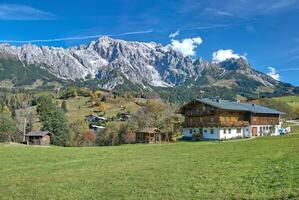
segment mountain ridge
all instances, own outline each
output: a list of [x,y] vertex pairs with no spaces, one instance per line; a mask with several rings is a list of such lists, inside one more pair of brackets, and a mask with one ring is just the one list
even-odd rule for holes
[[[137,87],[152,90],[171,88],[180,86],[189,87],[197,86],[201,88],[210,87],[218,87],[239,90],[247,85],[251,93],[258,93],[260,89],[269,92],[267,93],[276,92],[280,93],[287,92],[292,92],[292,85],[278,81],[265,74],[254,69],[247,60],[241,57],[228,59],[222,62],[217,63],[199,58],[194,60],[173,49],[170,45],[164,46],[158,43],[153,42],[147,43],[114,39],[107,37],[102,37],[85,45],[75,46],[67,48],[43,46],[39,46],[28,44],[18,47],[7,44],[0,44],[0,58],[17,62],[16,66],[21,67],[36,66],[60,80],[65,81],[79,81],[84,82],[90,80],[95,80],[98,87],[111,90],[118,88],[129,82]],[[5,64],[0,60],[0,70],[9,75],[9,64]],[[0,80],[5,78],[0,76]]]

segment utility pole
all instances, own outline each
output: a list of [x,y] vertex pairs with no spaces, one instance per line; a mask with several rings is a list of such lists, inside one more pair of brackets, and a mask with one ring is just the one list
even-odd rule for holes
[[23,134],[23,141],[24,143],[26,139],[25,134],[26,136],[26,131],[27,119],[28,118],[24,117],[24,121]]

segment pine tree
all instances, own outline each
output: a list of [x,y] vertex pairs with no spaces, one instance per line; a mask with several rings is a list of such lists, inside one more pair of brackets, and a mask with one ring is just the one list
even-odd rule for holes
[[61,108],[66,114],[67,110],[67,106],[66,101],[63,101],[61,105]]
[[68,124],[63,111],[59,108],[57,108],[51,97],[47,96],[42,96],[39,100],[39,105],[38,103],[37,111],[39,115],[40,120],[41,120],[43,125],[42,130],[50,131],[53,135],[52,140],[52,144],[62,146],[67,146],[69,141],[69,129]]

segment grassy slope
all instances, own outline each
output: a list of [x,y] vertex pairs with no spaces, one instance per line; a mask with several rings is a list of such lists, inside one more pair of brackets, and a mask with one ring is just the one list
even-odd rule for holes
[[14,147],[0,146],[0,199],[117,199],[217,199],[248,198],[252,199],[287,198],[299,199],[299,133],[291,136],[267,137],[243,141],[219,142],[206,142],[182,143],[158,145],[127,145],[116,147],[71,148]]
[[[67,109],[68,111],[66,115],[69,121],[82,120],[84,120],[86,115],[93,114],[97,114],[93,111],[97,111],[100,110],[96,107],[90,107],[90,104],[85,104],[89,99],[89,97],[79,97],[75,98],[71,98],[66,101],[67,105]],[[122,98],[112,99],[114,98],[107,98],[105,117],[112,117],[117,115],[117,113],[122,112],[126,112],[135,113],[140,107],[134,102],[137,101],[141,102],[145,100],[143,99],[138,99],[126,100]],[[126,107],[125,111],[121,109],[121,105]],[[61,104],[61,99],[60,102]],[[80,105],[80,110],[79,108]]]
[[287,103],[288,104],[294,108],[295,108],[299,107],[299,96],[282,96],[284,97],[279,97],[273,98],[276,100]]
[[[78,97],[76,98],[70,98],[66,100],[68,113],[67,111],[66,116],[69,122],[73,122],[79,120],[85,120],[86,116],[90,114],[97,114],[96,111],[100,110],[96,107],[90,107],[90,104],[85,105],[88,100],[89,102],[89,97]],[[117,115],[117,113],[124,112],[135,113],[142,107],[138,105],[134,102],[145,102],[145,100],[143,99],[137,99],[125,100],[124,98],[120,98],[114,99],[109,97],[106,104],[107,108],[105,112],[105,117],[112,117]],[[33,130],[37,130],[41,129],[42,125],[37,118],[36,107],[31,107],[26,110],[32,110],[36,117],[33,126]],[[58,103],[60,107],[62,100],[57,99]],[[125,106],[126,108],[125,110],[121,110],[121,106]],[[21,109],[16,112],[24,111]]]

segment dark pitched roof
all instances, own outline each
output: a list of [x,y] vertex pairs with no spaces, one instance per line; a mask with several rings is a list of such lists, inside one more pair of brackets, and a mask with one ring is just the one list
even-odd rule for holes
[[29,133],[25,135],[28,136],[41,136],[42,137],[48,134],[50,134],[50,132],[48,131],[31,131],[33,132],[29,132]]
[[230,102],[225,100],[214,100],[205,98],[203,99],[196,99],[196,101],[209,105],[215,107],[226,110],[249,111],[248,112],[256,113],[269,114],[285,114],[285,113],[272,109],[255,104],[245,103],[234,102]]

